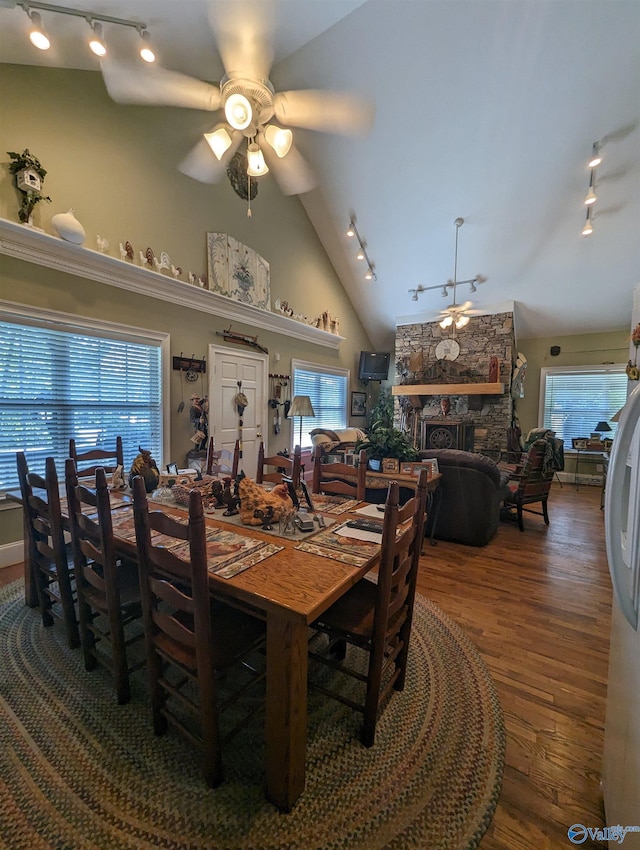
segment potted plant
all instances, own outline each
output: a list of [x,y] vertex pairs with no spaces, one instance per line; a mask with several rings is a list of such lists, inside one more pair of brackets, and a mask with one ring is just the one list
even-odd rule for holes
[[405,433],[391,425],[387,425],[380,419],[371,428],[366,438],[357,442],[355,447],[355,451],[365,450],[369,464],[373,461],[380,461],[384,458],[395,458],[400,462],[417,460],[418,453]]

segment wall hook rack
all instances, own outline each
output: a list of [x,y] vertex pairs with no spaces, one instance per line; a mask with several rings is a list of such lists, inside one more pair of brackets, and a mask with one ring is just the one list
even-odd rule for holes
[[173,369],[187,372],[206,373],[206,359],[196,359],[193,354],[190,358],[184,357],[181,351],[180,356],[173,356]]

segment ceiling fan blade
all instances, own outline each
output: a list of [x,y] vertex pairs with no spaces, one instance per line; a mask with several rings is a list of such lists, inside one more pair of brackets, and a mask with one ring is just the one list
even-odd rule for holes
[[218,110],[221,104],[221,95],[219,87],[182,74],[159,67],[144,68],[103,60],[101,64],[102,73],[108,93],[115,102],[126,104],[157,105],[173,106],[212,111]]
[[216,2],[211,4],[209,15],[210,24],[215,36],[219,54],[227,75],[238,75],[255,79],[268,79],[274,56],[272,44],[273,21],[272,4],[263,0],[258,3],[241,0],[234,0],[234,2]]
[[283,124],[320,131],[352,135],[362,134],[370,130],[373,123],[374,111],[372,104],[351,94],[316,90],[301,90],[277,93],[274,100],[275,116]]
[[236,131],[232,137],[232,144],[219,161],[206,140],[203,136],[177,167],[182,173],[200,182],[211,184],[217,183],[225,174],[228,164],[238,148],[243,138],[242,134]]
[[281,158],[277,156],[267,143],[263,143],[261,149],[268,165],[284,195],[298,195],[306,193],[315,187],[317,181],[311,166],[293,144],[287,154]]

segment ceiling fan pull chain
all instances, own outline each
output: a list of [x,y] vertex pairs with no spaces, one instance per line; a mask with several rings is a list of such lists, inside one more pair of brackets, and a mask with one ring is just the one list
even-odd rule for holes
[[247,218],[252,218],[251,205],[251,177],[247,173],[247,197],[248,201]]

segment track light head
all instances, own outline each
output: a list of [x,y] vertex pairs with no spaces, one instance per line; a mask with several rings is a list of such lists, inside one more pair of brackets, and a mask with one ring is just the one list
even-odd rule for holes
[[600,165],[602,161],[602,157],[600,153],[600,142],[594,142],[593,144],[591,157],[588,162],[588,168],[594,168]]
[[150,64],[156,62],[156,57],[151,47],[151,40],[150,33],[146,30],[139,30],[142,41],[142,45],[139,52],[141,58],[146,62]]
[[103,35],[103,29],[102,24],[96,21],[89,20],[89,24],[92,30],[92,35],[89,42],[89,47],[94,54],[101,58],[107,55],[107,50]]
[[25,11],[30,19],[31,25],[29,33],[29,39],[34,46],[40,50],[45,50],[49,49],[51,45],[50,40],[43,25],[40,13],[36,11],[31,11],[27,5]]

